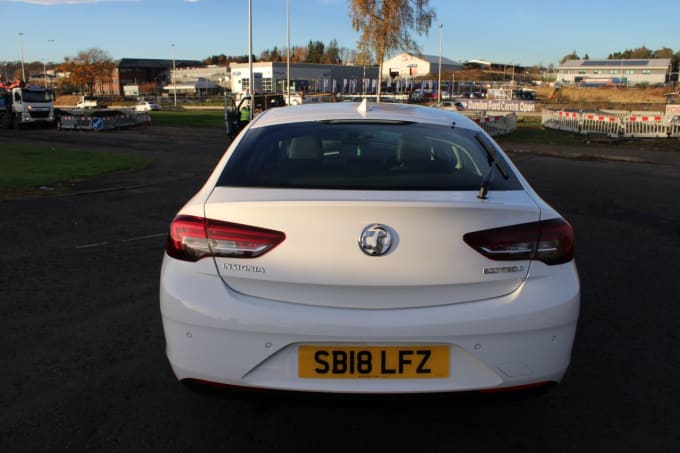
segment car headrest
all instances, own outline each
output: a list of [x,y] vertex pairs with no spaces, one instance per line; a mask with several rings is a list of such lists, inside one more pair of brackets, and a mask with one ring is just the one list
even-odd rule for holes
[[422,139],[418,140],[409,138],[400,140],[396,158],[401,162],[418,161],[423,161],[432,160],[432,152],[429,140]]
[[313,136],[299,136],[292,138],[288,151],[288,159],[321,159],[321,148],[317,137]]

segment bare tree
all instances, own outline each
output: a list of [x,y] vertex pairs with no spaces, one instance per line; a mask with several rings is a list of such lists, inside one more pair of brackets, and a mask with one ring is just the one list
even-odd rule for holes
[[[379,67],[379,79],[382,80],[382,69],[385,56],[394,50],[401,49],[407,51],[419,52],[419,48],[411,36],[411,30],[415,31],[419,35],[426,34],[436,16],[434,9],[429,7],[429,0],[349,0],[349,14],[352,19],[352,25],[354,29],[362,33],[358,44],[360,50],[370,50],[374,55]],[[378,83],[377,99],[379,103],[381,92],[381,83]]]

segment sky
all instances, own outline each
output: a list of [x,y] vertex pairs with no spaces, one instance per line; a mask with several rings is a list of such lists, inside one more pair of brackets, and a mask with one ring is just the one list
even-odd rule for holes
[[[212,55],[248,55],[248,0],[0,0],[1,37],[0,61],[20,61],[22,50],[24,61],[60,62],[90,48],[105,50],[114,60],[125,58],[187,59],[201,60]],[[452,0],[429,0],[438,15],[427,36],[413,34],[424,55],[439,55],[441,38],[442,56],[460,62],[474,59],[525,66],[557,64],[562,57],[575,51],[580,57],[605,58],[611,53],[645,46],[652,50],[669,47],[675,52],[680,51],[680,0],[648,0],[642,3],[619,0],[522,1],[488,0],[483,2]],[[360,33],[352,29],[347,0],[252,0],[253,52],[257,57],[265,49],[285,49],[287,40],[287,1],[290,6],[290,45],[306,47],[310,40],[327,44],[334,38],[340,47],[355,49]]]

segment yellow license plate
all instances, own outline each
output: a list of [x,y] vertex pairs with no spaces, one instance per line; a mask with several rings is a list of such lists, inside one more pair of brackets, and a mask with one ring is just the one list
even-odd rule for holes
[[448,378],[450,373],[449,354],[449,347],[445,345],[374,346],[328,346],[300,345],[298,351],[298,376],[304,378]]

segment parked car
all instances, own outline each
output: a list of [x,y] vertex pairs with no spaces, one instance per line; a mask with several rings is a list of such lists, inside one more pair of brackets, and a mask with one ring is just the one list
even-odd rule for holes
[[560,381],[568,368],[578,319],[580,292],[574,254],[572,227],[532,189],[500,147],[478,125],[460,113],[428,107],[387,103],[373,104],[344,102],[312,104],[266,110],[251,121],[230,145],[202,188],[181,208],[171,223],[160,276],[160,306],[168,360],[178,380],[244,387],[321,392],[382,393],[464,391],[517,389]]
[[161,110],[161,106],[158,104],[152,101],[139,101],[135,106],[135,111],[154,111]]
[[92,96],[81,96],[76,104],[76,108],[81,109],[87,109],[106,108],[108,104],[102,100],[96,97]]
[[433,104],[435,105],[432,106],[435,107],[442,109],[449,110],[461,111],[465,109],[465,108],[464,104],[460,101],[444,101]]
[[286,94],[286,93],[283,94],[285,102],[288,105],[300,105],[304,103],[304,100],[302,95],[298,92],[291,90],[290,92]]

